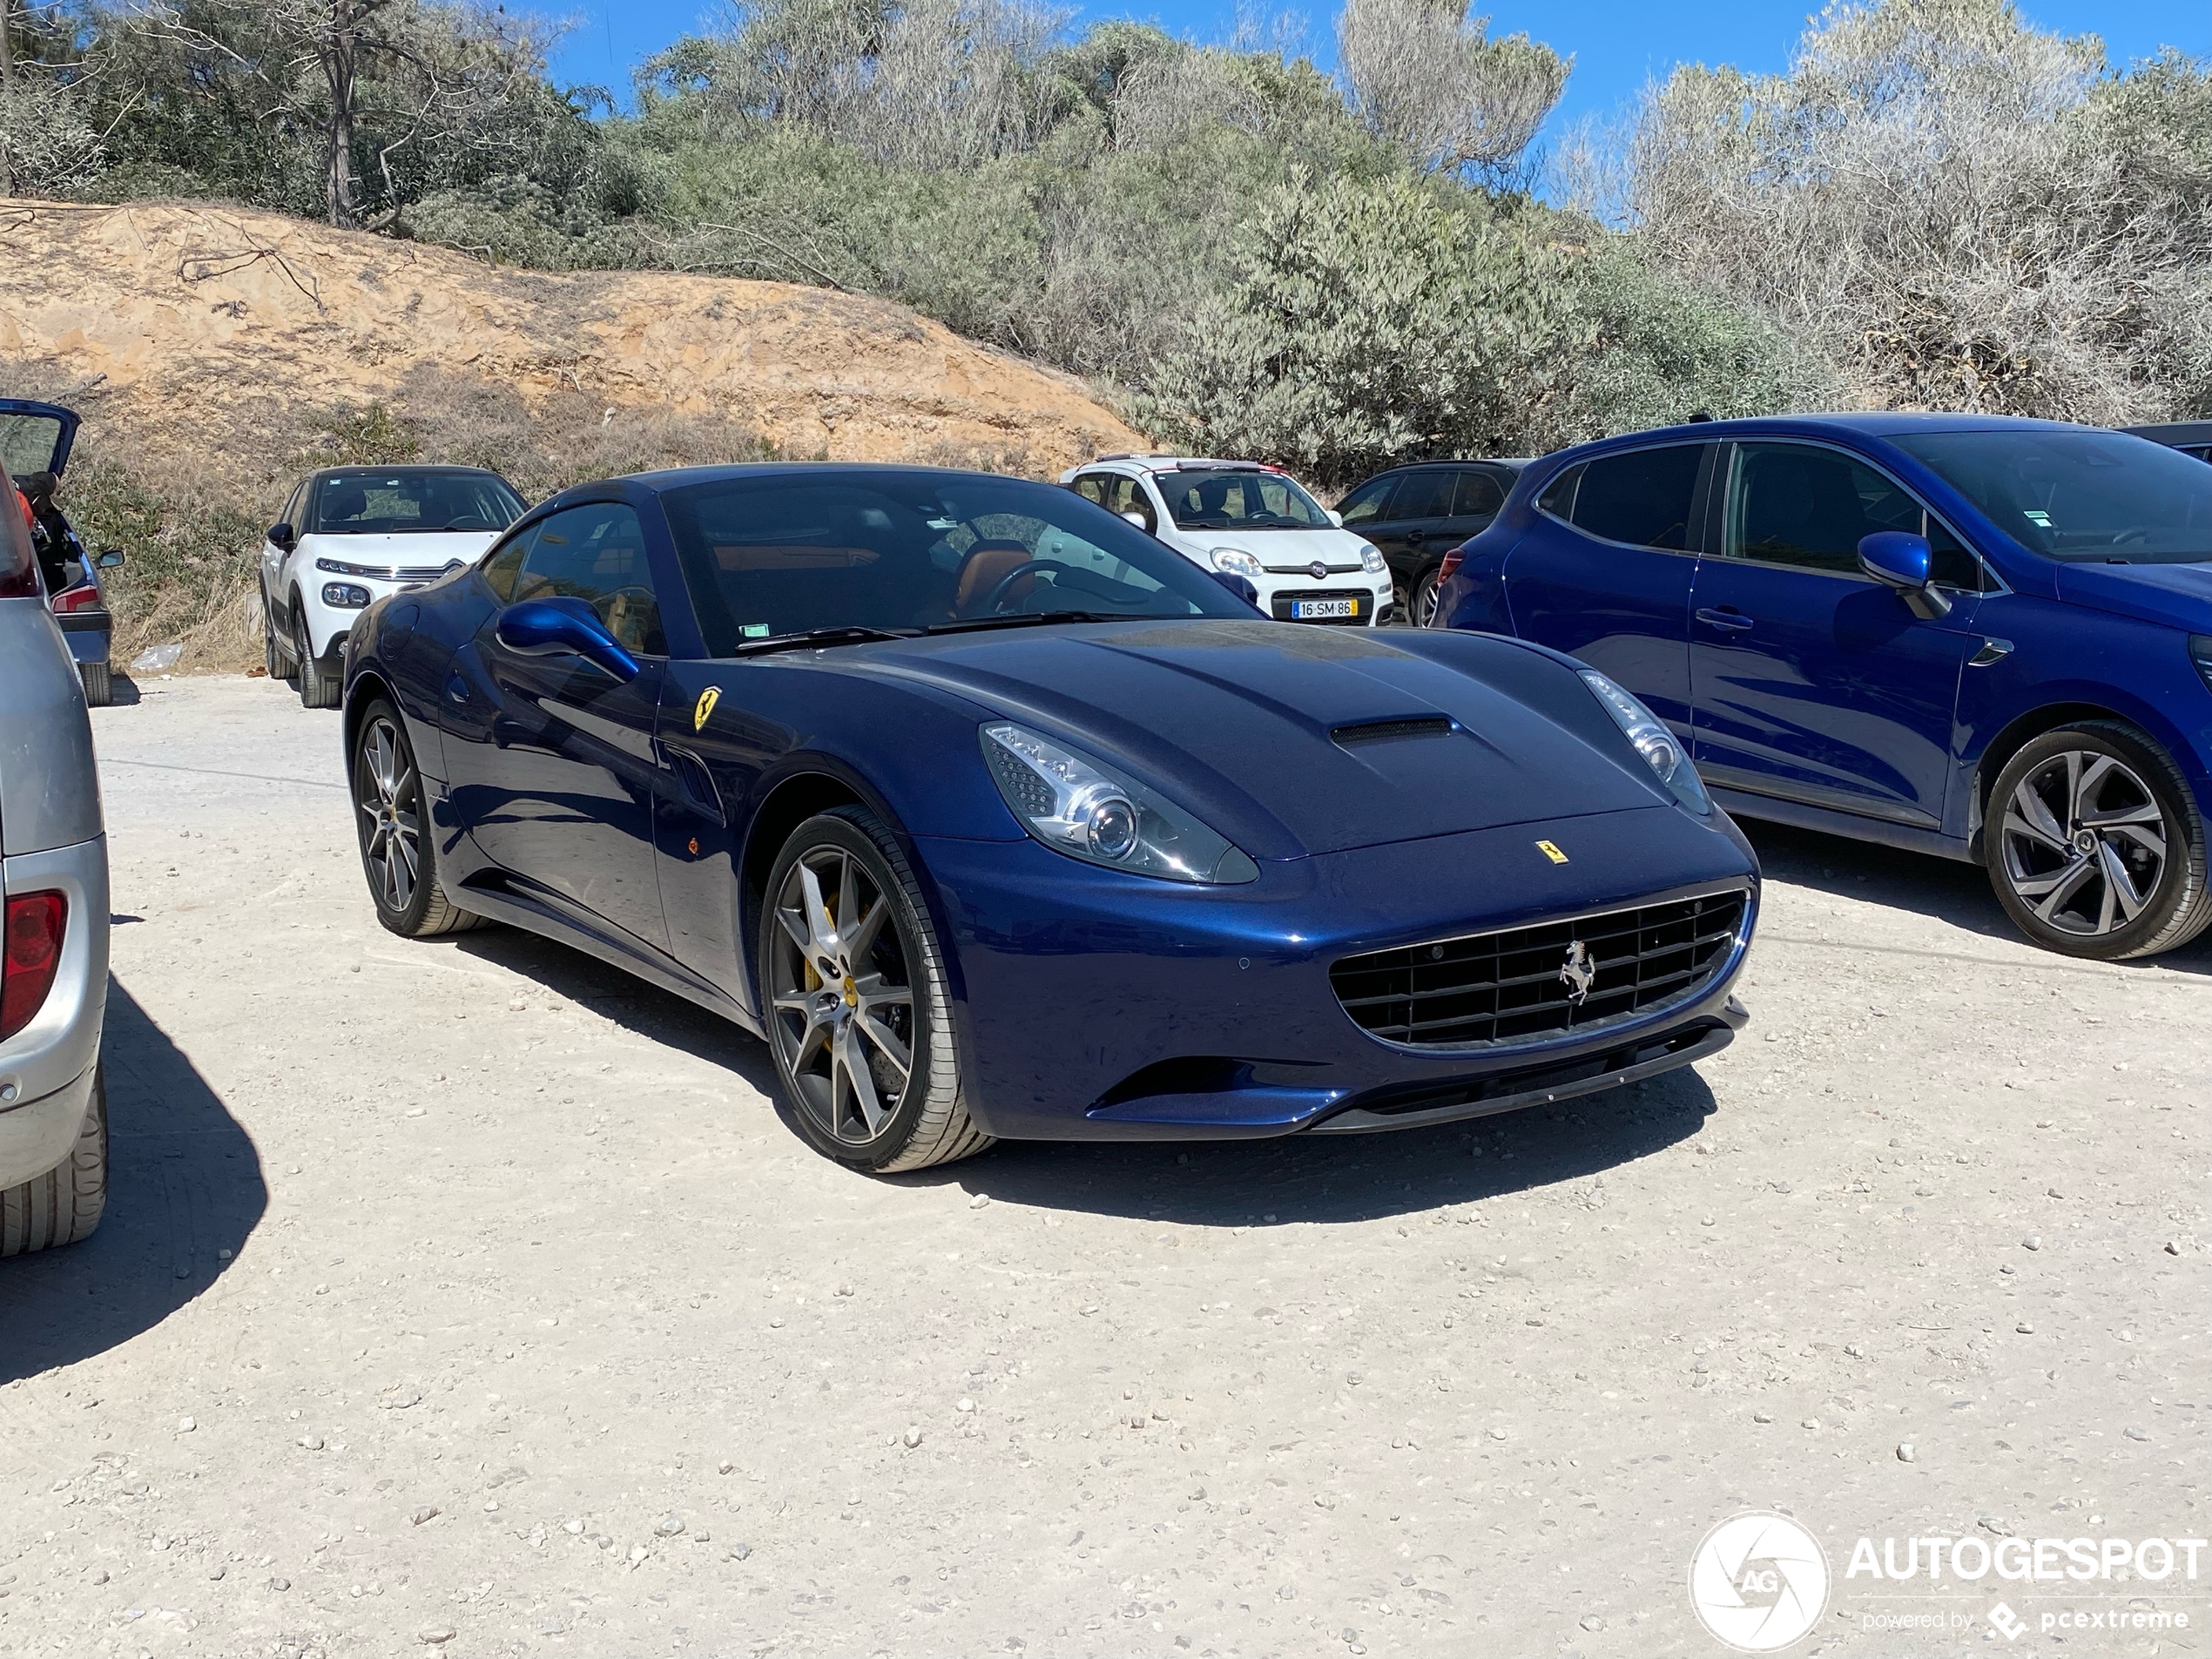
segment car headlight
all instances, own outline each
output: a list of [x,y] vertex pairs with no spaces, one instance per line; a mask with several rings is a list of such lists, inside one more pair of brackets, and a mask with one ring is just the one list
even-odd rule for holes
[[1385,573],[1388,568],[1386,561],[1379,549],[1372,543],[1363,543],[1360,548],[1360,556],[1363,566],[1369,572],[1378,574]]
[[322,603],[334,608],[358,609],[367,607],[371,602],[372,596],[366,588],[355,584],[334,583],[325,584],[321,590]]
[[1712,805],[1692,761],[1672,731],[1634,696],[1597,671],[1584,669],[1580,676],[1661,781],[1682,804],[1701,815],[1710,813]]
[[377,577],[385,575],[386,571],[378,567],[361,565],[327,557],[317,557],[314,569],[321,572],[336,575],[359,577]]
[[1213,567],[1223,572],[1240,576],[1257,582],[1264,573],[1264,566],[1255,556],[1244,550],[1232,548],[1216,549],[1210,556]]
[[1032,836],[1055,850],[1089,862],[1169,880],[1210,884],[1238,884],[1257,880],[1259,869],[1249,856],[1179,807],[1101,762],[1015,724],[996,724],[981,729],[983,752],[1003,799]]
[[2191,635],[2188,640],[2189,651],[2192,661],[2209,688],[2212,690],[2212,635]]

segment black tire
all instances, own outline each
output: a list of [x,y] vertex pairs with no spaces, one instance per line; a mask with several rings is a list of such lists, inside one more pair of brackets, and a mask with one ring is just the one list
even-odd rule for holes
[[1993,890],[2015,924],[2034,944],[2063,954],[2106,961],[2146,956],[2180,947],[2212,922],[2212,893],[2207,893],[2205,826],[2186,781],[2164,752],[2133,726],[2101,720],[2063,727],[2030,739],[2005,766],[1985,806],[1984,852]]
[[364,707],[354,742],[350,787],[364,872],[380,922],[389,931],[411,939],[464,932],[483,924],[485,918],[450,902],[438,880],[434,833],[404,721],[388,702],[376,698]]
[[81,663],[79,666],[85,700],[89,707],[107,707],[112,704],[111,665],[107,662],[96,663]]
[[[294,653],[298,661],[297,688],[303,706],[309,709],[336,709],[340,705],[342,691],[341,678],[327,671],[313,655],[311,638],[303,616],[294,624]],[[295,603],[295,616],[300,609]]]
[[1423,628],[1433,626],[1438,594],[1440,566],[1430,566],[1417,577],[1413,586],[1406,610],[1400,619],[1408,625]]
[[92,1234],[103,1217],[108,1183],[108,1129],[103,1072],[96,1063],[89,1107],[71,1152],[56,1168],[20,1185],[0,1191],[0,1258],[76,1243]]
[[[807,819],[792,833],[772,867],[757,943],[759,974],[778,1082],[792,1119],[814,1150],[849,1167],[880,1174],[917,1170],[963,1159],[989,1148],[994,1139],[974,1127],[964,1104],[941,944],[905,853],[881,823],[863,808],[849,806]],[[802,865],[814,880],[824,927],[808,920]],[[907,1060],[902,1078],[894,1051],[902,1048]],[[899,1084],[895,1103],[884,1103],[894,1081]]]

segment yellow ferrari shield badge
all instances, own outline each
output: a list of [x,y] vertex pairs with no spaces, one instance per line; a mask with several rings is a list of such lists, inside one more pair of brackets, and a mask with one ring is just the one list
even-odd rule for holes
[[702,730],[718,702],[720,693],[718,686],[710,685],[700,695],[695,706],[694,716],[694,732]]
[[1552,841],[1548,840],[1540,840],[1534,844],[1553,865],[1564,865],[1569,861],[1568,855]]

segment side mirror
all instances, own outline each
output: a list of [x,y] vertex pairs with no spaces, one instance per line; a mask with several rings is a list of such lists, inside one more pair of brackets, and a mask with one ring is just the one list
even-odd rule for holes
[[1143,514],[1135,511],[1124,511],[1118,515],[1122,519],[1149,534],[1152,533],[1152,528]]
[[1938,620],[1948,615],[1952,604],[1948,596],[1932,586],[1931,579],[1932,555],[1929,543],[1923,536],[1900,531],[1885,531],[1871,534],[1860,540],[1858,550],[1860,566],[1865,575],[1897,590],[1915,615],[1924,620]]
[[110,548],[102,550],[98,556],[96,562],[97,567],[103,570],[120,569],[125,563],[125,556],[123,550]]
[[1343,529],[1345,523],[1343,513],[1333,509],[1326,509],[1326,516],[1333,528]]
[[1259,606],[1258,590],[1248,577],[1233,573],[1216,570],[1209,572],[1216,581],[1257,610]]
[[636,679],[640,665],[607,631],[585,603],[575,598],[523,601],[500,613],[494,635],[503,648],[523,656],[576,655],[594,664],[620,684]]
[[271,527],[266,534],[266,538],[270,543],[285,551],[291,551],[296,543],[296,536],[293,526],[288,523],[280,523]]

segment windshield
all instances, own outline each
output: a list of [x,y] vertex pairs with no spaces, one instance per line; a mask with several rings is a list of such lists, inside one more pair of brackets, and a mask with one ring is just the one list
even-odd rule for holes
[[1187,529],[1298,529],[1332,527],[1326,513],[1288,475],[1264,471],[1179,469],[1153,475],[1177,527]]
[[886,469],[864,473],[734,477],[676,489],[663,497],[671,532],[711,656],[730,656],[745,643],[833,628],[917,630],[1003,617],[1073,610],[1117,617],[1247,617],[1252,610],[1197,567],[1114,515],[1071,491],[1019,480]]
[[296,534],[356,535],[442,531],[497,531],[504,529],[523,513],[523,502],[501,478],[487,472],[395,469],[383,471],[341,474],[322,479],[304,516],[308,523],[293,526]]
[[2188,455],[2132,435],[2085,428],[1914,434],[1890,440],[1927,465],[2022,545],[2046,556],[2065,562],[2175,563],[2212,561],[2212,469]]
[[0,414],[0,462],[10,476],[18,479],[50,469],[61,436],[62,422],[52,416],[17,412]]

